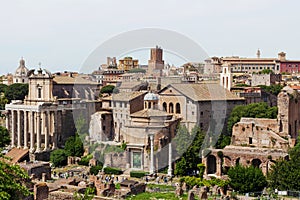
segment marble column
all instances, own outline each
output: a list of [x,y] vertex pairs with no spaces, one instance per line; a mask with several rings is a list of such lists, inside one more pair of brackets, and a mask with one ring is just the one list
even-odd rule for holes
[[34,148],[34,139],[35,133],[34,135],[35,128],[34,130],[35,125],[35,121],[34,112],[32,112],[34,111],[30,112],[30,152],[33,153],[35,149]]
[[11,130],[9,126],[9,111],[7,111],[6,116],[5,120],[6,118],[6,126],[7,130]]
[[172,176],[172,144],[170,141],[169,146],[169,153],[168,168],[168,176]]
[[11,132],[12,136],[11,134],[11,147],[15,147],[15,133],[16,129],[15,131],[16,126],[15,117],[15,111],[13,110],[11,111],[12,115],[12,121],[11,128],[12,126]]
[[45,141],[44,145],[45,143],[44,151],[47,151],[48,150],[49,140],[48,142],[49,138],[49,131],[50,127],[49,120],[50,116],[48,115],[50,115],[49,111],[45,112],[44,113],[44,124],[43,129],[44,131]]
[[53,112],[52,113],[51,121],[52,120],[51,124],[53,125],[53,140],[52,149],[56,149],[57,147],[57,134],[58,132],[57,130],[58,126],[57,128],[58,122],[57,124],[58,116],[57,117],[58,113],[59,112],[55,111]]
[[24,149],[28,149],[28,122],[27,115],[27,111],[24,111]]
[[150,147],[151,149],[150,154],[150,174],[153,174],[154,172],[154,135],[152,134],[148,135],[150,136]]
[[17,130],[18,128],[17,133],[17,148],[21,148],[21,112],[19,109],[17,112]]
[[37,130],[36,132],[37,136],[36,138],[37,142],[36,140],[37,145],[36,152],[41,152],[41,113],[39,112],[37,112],[37,116],[36,120]]

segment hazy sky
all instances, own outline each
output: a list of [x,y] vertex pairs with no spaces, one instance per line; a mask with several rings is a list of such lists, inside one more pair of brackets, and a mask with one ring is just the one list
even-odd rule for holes
[[[300,20],[300,1],[294,0],[192,0],[179,1],[175,0],[118,0],[15,0],[7,1],[1,0],[0,12],[0,75],[15,71],[19,64],[19,60],[23,56],[29,69],[37,67],[39,62],[50,71],[71,70],[78,71],[85,60],[94,49],[110,38],[121,33],[132,30],[146,28],[160,28],[175,31],[188,37],[196,42],[211,56],[226,56],[237,55],[245,57],[254,57],[258,48],[260,48],[262,57],[277,57],[278,51],[286,51],[288,59],[300,59],[300,46],[299,42],[300,32],[299,24]],[[141,63],[146,63],[146,60],[141,60]]]

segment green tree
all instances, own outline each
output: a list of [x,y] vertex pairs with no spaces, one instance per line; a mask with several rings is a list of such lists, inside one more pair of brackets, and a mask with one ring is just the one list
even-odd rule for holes
[[5,105],[9,102],[7,98],[3,95],[0,94],[0,110],[5,110]]
[[16,83],[9,86],[8,87],[5,91],[4,93],[6,98],[7,98],[9,102],[12,100],[24,100],[25,96],[28,95],[28,84],[27,84]]
[[282,159],[277,161],[276,162],[271,168],[270,172],[268,174],[267,179],[268,177],[269,186],[274,189],[285,190],[300,190],[300,146],[299,139],[300,139],[298,136],[298,143],[289,151],[290,159],[291,160],[286,160]]
[[260,85],[259,87],[266,92],[270,93],[277,96],[281,91],[283,87],[284,86],[277,84],[272,85],[268,86],[264,85]]
[[55,167],[59,167],[67,165],[67,157],[66,152],[62,149],[58,149],[53,151],[52,151],[50,155],[50,160],[53,164]]
[[[175,175],[179,175],[181,176],[189,174],[195,171],[199,171],[199,169],[198,164],[201,163],[201,158],[200,153],[205,136],[205,133],[197,126],[196,126],[192,129],[191,134],[188,131],[185,126],[181,127],[179,125],[177,134],[181,134],[181,137],[176,138],[181,142],[181,145],[177,146],[177,151],[181,151],[178,153],[182,153],[182,155],[180,159],[176,161],[176,167],[174,173]],[[202,177],[200,173],[199,172],[200,177]],[[183,145],[188,145],[184,147]]]
[[105,93],[112,94],[115,88],[115,86],[111,85],[107,85],[103,87],[102,87],[100,91],[100,95],[101,94]]
[[5,93],[6,89],[7,91],[8,86],[5,84],[0,84],[0,93]]
[[2,148],[9,144],[11,140],[10,141],[10,136],[9,132],[5,127],[1,126],[0,127],[0,148]]
[[[21,169],[19,165],[12,165],[9,163],[9,159],[0,154],[0,199],[6,200],[15,199],[20,199],[25,196],[29,196],[31,194],[29,191],[26,186],[26,182],[28,182],[29,178],[28,174],[22,169]],[[10,141],[9,134],[7,129],[1,126],[0,127],[0,149],[1,149],[10,143]]]
[[266,178],[262,173],[261,169],[252,166],[248,167],[240,166],[242,165],[238,165],[234,167],[233,167],[228,170],[228,175],[230,179],[229,184],[234,190],[238,191],[243,193],[250,192],[262,191],[265,186],[266,188],[267,184]]
[[69,137],[66,142],[65,145],[65,152],[67,156],[75,156],[80,157],[82,156],[84,152],[84,148],[83,143],[77,133],[76,136]]

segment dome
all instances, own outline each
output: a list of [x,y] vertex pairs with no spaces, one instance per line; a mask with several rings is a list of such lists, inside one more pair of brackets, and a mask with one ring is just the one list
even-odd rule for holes
[[151,92],[147,93],[144,97],[144,101],[155,101],[159,100],[158,96],[155,94]]
[[27,76],[27,74],[29,70],[25,67],[25,63],[24,59],[21,59],[20,61],[20,65],[15,72],[15,76]]

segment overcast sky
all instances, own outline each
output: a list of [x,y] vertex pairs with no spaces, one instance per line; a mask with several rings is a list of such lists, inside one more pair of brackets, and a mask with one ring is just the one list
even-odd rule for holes
[[[93,50],[110,38],[121,33],[132,30],[146,28],[160,28],[175,31],[188,37],[196,42],[206,51],[209,56],[225,56],[238,55],[244,57],[254,57],[259,47],[262,57],[277,57],[277,52],[286,51],[288,59],[300,59],[300,46],[299,42],[300,32],[299,24],[300,20],[299,1],[295,0],[189,0],[182,1],[170,0],[118,0],[25,0],[16,0],[6,1],[2,0],[0,8],[0,74],[13,73],[18,66],[20,58],[25,57],[27,68],[36,68],[41,61],[43,67],[53,71],[68,70],[79,71],[85,60]],[[141,60],[141,63],[146,63],[146,60]],[[119,55],[106,55],[110,57]]]

